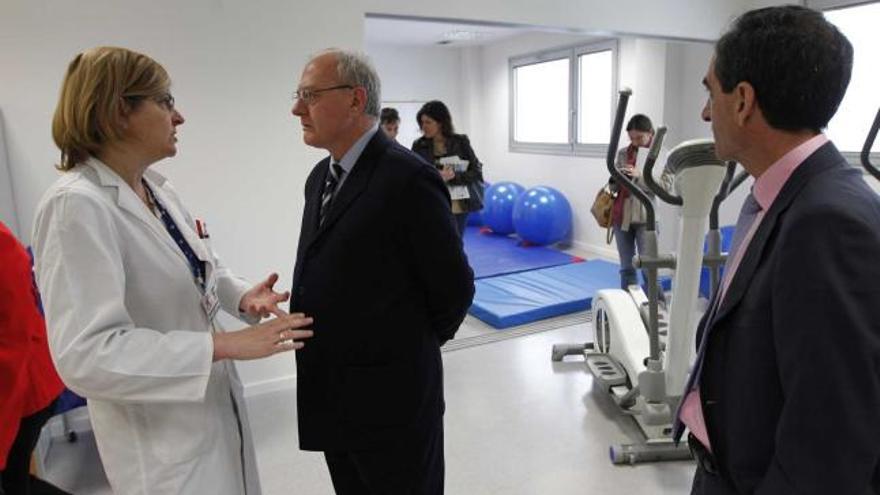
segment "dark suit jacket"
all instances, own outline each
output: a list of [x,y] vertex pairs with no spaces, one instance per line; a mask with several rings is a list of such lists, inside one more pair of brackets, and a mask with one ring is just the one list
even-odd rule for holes
[[703,409],[712,449],[731,494],[880,494],[880,275],[880,200],[864,181],[860,171],[848,165],[832,143],[827,143],[811,155],[790,177],[761,222],[728,289],[728,293],[712,322],[701,321],[698,339],[705,334],[709,340],[700,386]]
[[436,169],[378,131],[370,141],[338,192],[323,225],[319,227],[319,210],[329,159],[319,162],[306,181],[306,201],[293,281],[291,312],[303,312],[314,318],[314,335],[297,354],[299,434],[301,449],[335,451],[385,447],[440,425],[444,408],[440,346],[455,334],[469,307],[474,293],[473,274],[467,262],[451,212],[448,192]]

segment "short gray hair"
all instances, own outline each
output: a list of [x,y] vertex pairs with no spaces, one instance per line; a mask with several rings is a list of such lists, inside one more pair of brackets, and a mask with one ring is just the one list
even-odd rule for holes
[[381,96],[381,84],[378,74],[367,56],[363,53],[340,49],[332,48],[323,51],[311,58],[328,54],[335,55],[337,62],[337,75],[343,83],[365,88],[367,95],[365,114],[377,118],[379,117]]

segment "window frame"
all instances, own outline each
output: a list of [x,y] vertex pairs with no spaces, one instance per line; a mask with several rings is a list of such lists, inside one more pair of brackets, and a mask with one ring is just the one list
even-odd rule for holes
[[[610,92],[608,96],[610,102],[609,109],[609,130],[613,124],[615,114],[618,89],[618,49],[616,39],[603,42],[599,42],[576,49],[572,65],[577,68],[579,77],[578,60],[580,56],[611,50],[611,79]],[[580,102],[578,101],[580,81],[576,80],[577,85],[573,89],[575,100],[573,107],[572,124],[573,133],[572,140],[575,154],[579,155],[604,157],[607,153],[608,139],[603,143],[578,143],[579,131],[578,127],[579,120]]]
[[[844,10],[878,2],[878,0],[806,0],[806,6],[823,12],[824,13],[832,11]],[[857,166],[866,176],[868,173],[861,164],[861,148],[858,150],[847,150],[841,147],[839,151],[851,165]],[[876,151],[869,151],[869,159],[872,164],[880,163],[880,152]],[[863,136],[867,136],[867,131],[870,127],[870,122],[865,129]],[[877,142],[875,141],[874,147],[876,148]],[[822,130],[827,133],[827,128]],[[864,140],[860,146],[864,146]]]
[[[575,156],[603,157],[607,152],[607,143],[578,143],[579,107],[579,89],[580,85],[578,60],[580,56],[604,51],[611,51],[612,70],[611,92],[608,97],[612,103],[608,117],[610,124],[614,117],[614,104],[619,76],[619,42],[616,38],[587,43],[547,49],[509,58],[508,65],[509,112],[508,145],[509,152]],[[568,100],[567,125],[568,139],[567,143],[527,142],[515,140],[516,112],[516,84],[515,72],[517,68],[566,58],[569,63]]]
[[805,6],[816,10],[825,11],[859,6],[877,2],[877,0],[805,0]]

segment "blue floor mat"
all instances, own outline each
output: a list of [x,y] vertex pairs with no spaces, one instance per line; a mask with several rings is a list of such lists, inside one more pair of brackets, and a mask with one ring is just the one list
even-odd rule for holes
[[593,295],[598,289],[619,287],[619,268],[617,264],[599,260],[593,260],[483,279],[475,281],[476,293],[470,314],[496,328],[506,328],[560,315],[589,309]]
[[480,279],[531,270],[568,264],[582,261],[582,259],[551,248],[539,246],[521,246],[519,238],[496,235],[489,233],[480,233],[480,229],[476,227],[467,227],[464,237],[464,248],[476,279]]

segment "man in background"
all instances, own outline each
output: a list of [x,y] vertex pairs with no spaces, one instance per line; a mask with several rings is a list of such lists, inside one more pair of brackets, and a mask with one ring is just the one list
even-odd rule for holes
[[381,108],[380,117],[380,126],[382,129],[390,139],[395,141],[399,131],[400,117],[397,109],[390,107]]

